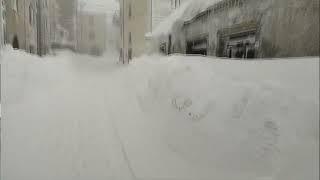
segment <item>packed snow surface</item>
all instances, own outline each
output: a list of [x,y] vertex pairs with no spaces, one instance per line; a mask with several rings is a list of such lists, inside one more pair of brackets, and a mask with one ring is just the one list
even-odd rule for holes
[[136,59],[129,65],[117,64],[115,58],[111,56],[100,58],[81,56],[66,52],[62,52],[57,55],[41,58],[6,48],[1,60],[2,76],[1,164],[1,180],[19,180],[24,179],[45,180],[171,180],[319,180],[319,58],[243,61],[212,58],[176,56],[165,57],[157,56],[147,56]]

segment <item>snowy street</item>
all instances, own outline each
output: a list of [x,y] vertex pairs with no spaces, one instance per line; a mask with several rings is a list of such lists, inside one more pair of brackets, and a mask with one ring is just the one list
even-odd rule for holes
[[6,180],[169,180],[315,180],[319,178],[319,58],[242,61],[203,57],[181,56],[146,56],[136,59],[129,65],[117,64],[118,56],[107,55],[98,58],[73,54],[69,52],[61,52],[54,56],[48,56],[43,58],[5,48],[1,58],[1,113],[1,179]]

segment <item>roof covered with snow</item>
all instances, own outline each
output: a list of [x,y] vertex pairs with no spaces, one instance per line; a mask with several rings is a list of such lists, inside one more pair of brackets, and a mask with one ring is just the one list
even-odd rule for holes
[[207,10],[209,8],[215,4],[222,1],[223,0],[196,0],[198,1],[192,0],[190,0],[184,4],[179,8],[176,10],[167,18],[156,27],[153,33],[153,37],[154,35],[155,37],[168,34],[172,29],[172,28],[177,21],[186,21],[190,20],[195,16],[200,13]]

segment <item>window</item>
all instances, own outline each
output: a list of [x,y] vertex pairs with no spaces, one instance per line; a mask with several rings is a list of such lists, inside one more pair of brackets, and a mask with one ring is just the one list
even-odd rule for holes
[[234,7],[235,5],[235,0],[232,0],[231,2],[231,6]]
[[132,15],[132,4],[130,2],[129,7],[129,19],[131,19]]
[[32,5],[30,5],[29,8],[29,21],[30,25],[33,25],[33,14]]
[[34,9],[33,14],[33,25],[36,25],[36,19],[37,13]]
[[[6,15],[6,11],[5,7],[6,7],[4,3],[4,1],[2,1],[2,16],[3,20],[5,19]],[[2,21],[3,22],[5,23],[5,21]]]
[[243,4],[243,1],[241,0],[239,0],[239,6],[240,8]]
[[89,25],[92,26],[94,25],[94,20],[93,16],[90,16],[89,19]]
[[131,60],[132,60],[133,55],[133,51],[132,48],[129,48],[128,53],[128,59]]
[[132,44],[132,35],[130,31],[129,33],[129,45],[131,48]]
[[95,35],[94,32],[91,31],[89,34],[89,38],[90,40],[94,40],[95,39]]
[[29,47],[29,51],[30,53],[34,53],[34,48],[31,44]]
[[12,3],[13,3],[12,6],[13,10],[18,11],[18,0],[13,0]]

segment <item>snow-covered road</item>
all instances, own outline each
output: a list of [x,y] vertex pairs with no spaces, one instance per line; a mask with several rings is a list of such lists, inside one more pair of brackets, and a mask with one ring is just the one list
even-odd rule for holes
[[319,178],[319,80],[319,59],[315,58],[274,61],[234,61],[195,57],[174,56],[170,57],[149,56],[138,59],[129,65],[116,64],[112,57],[96,58],[64,52],[55,57],[40,58],[7,49],[1,59],[2,73],[2,122],[1,179],[6,180],[30,179],[35,180],[85,180],[89,179],[102,180],[242,180],[315,180]]

